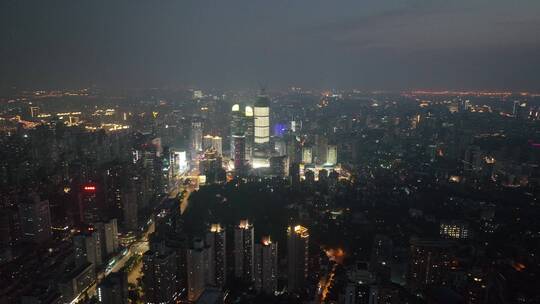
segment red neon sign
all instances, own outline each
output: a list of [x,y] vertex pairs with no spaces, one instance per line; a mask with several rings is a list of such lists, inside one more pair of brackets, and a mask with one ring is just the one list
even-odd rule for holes
[[84,189],[86,191],[95,191],[96,189],[96,187],[94,186],[84,186],[83,190]]

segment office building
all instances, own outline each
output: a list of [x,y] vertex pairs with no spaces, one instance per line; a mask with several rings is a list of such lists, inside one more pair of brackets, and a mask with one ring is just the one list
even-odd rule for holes
[[287,241],[288,249],[287,247],[288,269],[288,289],[290,292],[301,291],[305,286],[306,280],[308,276],[309,233],[308,229],[300,225],[289,226],[287,230]]
[[237,278],[241,278],[249,282],[253,281],[254,263],[254,226],[247,220],[242,220],[234,231],[234,259],[235,263],[234,268],[234,273]]
[[254,138],[253,161],[253,168],[264,167],[269,167],[268,159],[269,155],[270,139],[270,103],[269,98],[265,95],[259,95],[254,106]]

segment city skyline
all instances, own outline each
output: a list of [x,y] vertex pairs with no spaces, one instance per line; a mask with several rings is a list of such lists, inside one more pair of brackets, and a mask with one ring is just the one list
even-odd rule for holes
[[209,0],[114,0],[72,1],[4,0],[0,4],[0,253],[0,304],[490,304],[540,304],[540,10],[540,0],[393,0],[245,0],[231,1]]

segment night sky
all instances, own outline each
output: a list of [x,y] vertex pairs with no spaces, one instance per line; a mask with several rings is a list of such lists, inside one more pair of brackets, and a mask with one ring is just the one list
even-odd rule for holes
[[504,89],[540,91],[540,0],[434,0],[418,1],[396,0],[204,0],[146,1],[38,0],[0,0],[0,86],[39,87],[76,87],[94,85],[109,87],[155,87],[189,85],[223,88],[256,88],[261,82],[271,89],[294,85],[320,88],[401,89]]

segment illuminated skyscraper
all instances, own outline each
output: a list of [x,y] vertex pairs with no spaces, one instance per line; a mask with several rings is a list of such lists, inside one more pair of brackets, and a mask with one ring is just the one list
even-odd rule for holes
[[247,221],[249,220],[242,220],[239,225],[235,228],[234,237],[234,241],[235,245],[234,249],[235,263],[234,267],[235,271],[235,276],[238,278],[242,278],[247,281],[251,282],[253,280],[254,264],[254,226]]
[[288,290],[292,292],[300,290],[304,288],[308,274],[308,260],[309,238],[309,233],[308,229],[300,225],[289,226],[287,232],[287,238],[288,246],[287,250],[288,254]]
[[255,289],[259,292],[263,292],[269,294],[273,294],[277,289],[278,267],[277,269],[278,253],[278,244],[271,241],[270,237],[265,237],[260,244],[255,244],[255,264],[254,269]]
[[209,247],[210,252],[209,257],[209,283],[216,286],[223,287],[226,282],[226,273],[227,269],[226,258],[226,232],[224,228],[222,228],[220,224],[212,224],[209,231],[206,236],[206,243]]
[[244,126],[245,130],[246,142],[245,148],[246,152],[246,159],[251,162],[252,160],[253,149],[254,139],[254,114],[253,107],[249,106],[246,106],[245,109]]
[[329,145],[327,146],[326,157],[326,163],[334,165],[337,164],[337,146],[335,145]]
[[313,163],[313,148],[310,146],[304,146],[302,149],[302,162],[306,164],[310,164]]
[[202,145],[203,129],[202,122],[197,120],[192,122],[191,127],[191,158],[194,159],[198,153],[202,151]]
[[254,106],[254,140],[253,163],[253,168],[262,167],[268,167],[268,163],[270,139],[270,104],[268,96],[264,95],[259,95]]
[[101,217],[101,209],[103,205],[102,198],[100,190],[97,185],[92,183],[82,185],[78,194],[78,199],[80,218],[80,222],[88,224],[100,221]]
[[235,153],[235,149],[233,136],[239,136],[244,135],[243,118],[244,114],[240,109],[240,105],[235,103],[232,107],[231,112],[231,124],[230,129],[231,133],[230,134],[231,138],[230,143],[230,157],[234,159]]

